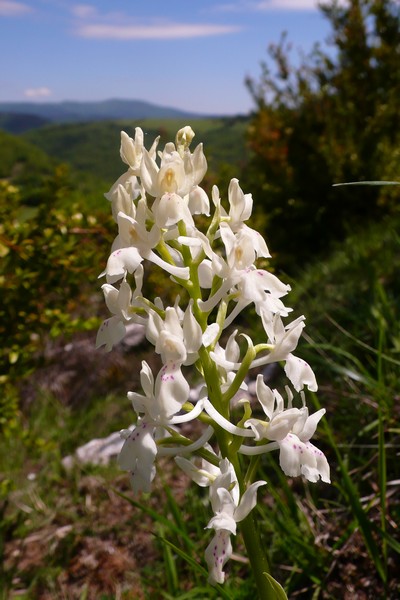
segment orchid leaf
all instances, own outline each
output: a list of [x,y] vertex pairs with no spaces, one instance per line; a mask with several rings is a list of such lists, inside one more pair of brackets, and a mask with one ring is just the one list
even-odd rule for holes
[[278,581],[273,578],[269,573],[265,572],[263,574],[266,578],[275,595],[275,600],[288,600],[287,596],[284,590]]
[[349,182],[332,184],[334,185],[331,187],[350,186],[371,186],[392,185],[400,185],[400,182],[392,181],[361,181],[357,182]]

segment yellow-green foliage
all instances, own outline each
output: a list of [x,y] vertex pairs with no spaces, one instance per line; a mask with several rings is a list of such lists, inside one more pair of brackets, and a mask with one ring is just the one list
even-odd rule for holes
[[[82,212],[83,200],[80,206],[60,183],[60,172],[56,169],[51,182],[42,191],[42,203],[38,206],[28,206],[21,202],[21,189],[8,180],[2,180],[0,184],[0,282],[2,293],[2,300],[0,308],[0,334],[3,341],[0,352],[1,375],[4,381],[12,380],[24,374],[35,362],[35,353],[41,346],[47,336],[65,335],[77,330],[96,327],[97,319],[90,310],[82,310],[82,306],[87,306],[87,297],[97,289],[96,279],[101,268],[103,240],[107,235],[108,218]],[[71,198],[71,203],[64,201]]]

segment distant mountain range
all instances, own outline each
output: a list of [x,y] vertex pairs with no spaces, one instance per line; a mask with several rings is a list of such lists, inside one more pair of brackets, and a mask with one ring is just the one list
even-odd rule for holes
[[0,102],[0,128],[16,133],[39,127],[47,123],[71,123],[110,120],[141,120],[149,118],[172,119],[178,118],[197,119],[208,116],[153,104],[148,102],[137,100],[111,99],[105,101],[91,102],[65,101],[57,103],[13,102]]

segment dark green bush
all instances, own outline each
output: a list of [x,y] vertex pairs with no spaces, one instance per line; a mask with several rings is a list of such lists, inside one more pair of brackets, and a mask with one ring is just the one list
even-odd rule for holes
[[399,147],[400,115],[398,108],[400,89],[400,6],[392,0],[352,0],[344,6],[335,1],[324,4],[322,8],[332,27],[332,50],[328,53],[316,47],[298,68],[291,67],[285,36],[278,45],[270,47],[270,54],[275,63],[277,74],[263,63],[260,81],[249,80],[248,85],[256,104],[248,138],[255,156],[244,175],[249,180],[260,211],[265,213],[268,223],[268,236],[281,264],[290,271],[303,261],[327,254],[333,239],[339,239],[369,221],[380,219],[384,215],[398,210],[398,189],[386,187],[335,188],[331,186],[339,182],[398,179],[400,163]]

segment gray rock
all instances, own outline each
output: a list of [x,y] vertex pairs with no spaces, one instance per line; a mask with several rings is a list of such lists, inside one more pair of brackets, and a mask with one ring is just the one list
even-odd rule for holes
[[100,438],[94,439],[77,449],[74,454],[66,457],[62,461],[63,467],[69,470],[76,464],[81,464],[108,465],[119,453],[124,442],[119,433],[120,432],[115,432],[104,438]]

